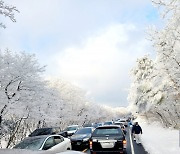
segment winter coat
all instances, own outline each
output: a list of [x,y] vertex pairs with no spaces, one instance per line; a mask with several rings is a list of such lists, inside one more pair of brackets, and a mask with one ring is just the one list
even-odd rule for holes
[[134,125],[132,129],[132,133],[139,134],[141,133],[142,135],[142,130],[140,126],[138,125]]

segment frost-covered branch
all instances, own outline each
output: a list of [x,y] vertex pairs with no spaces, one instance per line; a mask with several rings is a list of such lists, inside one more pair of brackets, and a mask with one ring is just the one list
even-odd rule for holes
[[[0,15],[7,17],[13,22],[16,22],[16,20],[14,16],[15,11],[16,12],[20,12],[19,11],[15,6],[8,5],[3,2],[5,1],[0,0]],[[0,27],[5,28],[7,27],[2,23],[0,23]]]

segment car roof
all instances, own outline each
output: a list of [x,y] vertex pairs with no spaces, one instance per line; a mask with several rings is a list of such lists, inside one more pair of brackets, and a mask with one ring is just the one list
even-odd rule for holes
[[43,127],[41,128],[36,128],[39,129],[44,129],[49,128],[47,129],[54,128],[61,128],[59,127]]
[[61,127],[41,127],[43,128],[38,128],[33,131],[39,130],[48,129],[60,128]]
[[114,124],[124,124],[121,122],[114,122]]
[[95,129],[100,128],[119,128],[119,126],[115,125],[102,125],[104,126],[100,126]]
[[83,127],[79,129],[85,129],[89,128],[94,129],[94,127]]
[[66,127],[73,127],[78,126],[80,125],[71,125],[69,126]]
[[61,137],[63,136],[56,134],[52,134],[54,135],[45,135],[33,136],[25,138],[26,139],[34,139],[41,138],[45,138],[53,136],[61,136]]
[[[46,129],[52,129],[52,127],[42,127],[44,128],[38,128],[34,130]],[[53,128],[54,128],[54,127],[53,126]]]

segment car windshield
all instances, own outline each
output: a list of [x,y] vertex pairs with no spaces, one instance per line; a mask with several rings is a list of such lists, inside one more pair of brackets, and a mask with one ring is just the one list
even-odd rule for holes
[[98,128],[93,132],[93,136],[97,136],[112,135],[123,135],[121,130],[118,128],[113,128],[115,127],[110,128],[106,127],[100,127],[102,128]]
[[22,141],[13,148],[20,149],[26,149],[35,150],[39,150],[44,141],[44,138],[28,138]]
[[83,127],[92,127],[92,124],[84,124]]
[[47,135],[51,134],[51,128],[39,128],[41,129],[37,129],[30,134],[29,136],[34,136],[43,135]]
[[112,125],[112,122],[105,122],[104,125]]
[[76,130],[78,126],[71,126],[73,127],[69,127],[68,126],[67,131],[71,131]]
[[121,125],[121,123],[114,123],[114,125]]
[[79,129],[75,134],[88,134],[92,133],[92,129],[90,128],[81,128],[83,129]]

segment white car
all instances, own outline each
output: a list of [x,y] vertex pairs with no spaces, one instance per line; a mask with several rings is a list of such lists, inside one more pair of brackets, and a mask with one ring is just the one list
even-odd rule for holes
[[67,134],[68,136],[72,136],[79,128],[79,126],[77,125],[70,125],[72,126],[68,126],[66,129]]
[[12,148],[21,149],[38,150],[45,150],[51,152],[63,152],[67,150],[71,150],[71,143],[70,139],[64,137],[60,135],[40,135],[42,136],[38,136],[28,137],[21,141],[21,142]]
[[117,120],[124,125],[126,128],[128,125],[128,123],[126,119],[119,119],[121,120]]
[[41,150],[41,151],[28,150],[24,149],[0,149],[0,154],[83,154],[85,153],[79,151],[75,151],[69,150],[64,152],[60,152],[56,153],[55,151],[55,153],[52,151],[53,152],[48,151],[44,150],[46,151]]
[[[45,151],[37,151],[22,149],[0,149],[0,154],[45,154],[46,153],[47,154]],[[53,154],[55,153],[49,153],[48,151],[48,154]]]

